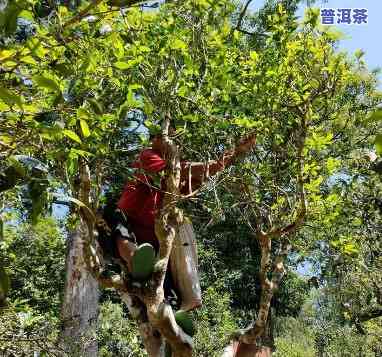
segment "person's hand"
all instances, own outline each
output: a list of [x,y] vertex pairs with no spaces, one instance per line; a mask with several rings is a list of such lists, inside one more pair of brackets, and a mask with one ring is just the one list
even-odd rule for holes
[[238,153],[245,153],[252,149],[256,144],[256,133],[257,132],[253,131],[245,137],[239,141],[236,147],[237,154]]

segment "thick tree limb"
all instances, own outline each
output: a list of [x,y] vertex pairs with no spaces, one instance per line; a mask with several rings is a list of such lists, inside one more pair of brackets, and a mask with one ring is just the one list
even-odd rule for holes
[[[163,202],[163,209],[158,217],[155,229],[160,243],[159,260],[156,265],[153,277],[148,286],[140,287],[135,286],[133,282],[116,275],[109,278],[102,277],[101,273],[103,264],[102,255],[97,252],[97,244],[94,239],[93,233],[95,220],[83,206],[80,211],[82,226],[87,232],[83,247],[85,262],[102,286],[116,289],[127,304],[137,320],[140,327],[140,332],[147,348],[153,357],[163,353],[163,341],[155,330],[156,329],[168,340],[172,347],[175,355],[181,357],[190,356],[192,352],[192,340],[190,336],[186,335],[176,323],[171,307],[163,303],[164,297],[163,285],[173,241],[176,233],[176,228],[183,218],[181,211],[175,207],[177,198],[169,194],[165,194]],[[169,172],[166,182],[169,193],[177,193],[180,179],[180,161],[176,145],[173,145],[167,136],[168,149],[166,158],[169,165]],[[79,161],[79,189],[77,195],[78,199],[87,207],[91,207],[90,196],[91,182],[89,168],[83,159]],[[147,314],[140,309],[131,308],[134,297],[138,297],[144,304],[147,309]]]
[[163,284],[173,243],[178,225],[182,222],[183,218],[182,212],[176,208],[177,198],[179,194],[180,174],[181,169],[179,152],[177,147],[169,138],[170,117],[167,115],[162,126],[162,134],[164,146],[164,154],[167,165],[165,182],[166,190],[170,193],[165,193],[163,199],[163,206],[155,222],[155,231],[160,244],[159,255],[159,260],[155,268],[155,272],[152,281],[153,285],[150,292],[144,294],[143,299],[146,305],[149,321],[155,326],[171,345],[175,356],[184,357],[192,355],[192,339],[183,332],[176,323],[171,307],[163,302],[164,296]]
[[239,331],[238,337],[239,341],[248,344],[256,344],[258,337],[260,337],[264,330],[267,322],[271,302],[275,286],[274,282],[267,277],[271,264],[271,248],[272,242],[270,236],[262,232],[258,232],[257,237],[260,247],[261,253],[260,272],[259,272],[261,287],[260,305],[257,318],[254,325],[244,330]]
[[154,316],[149,311],[149,318],[158,329],[161,333],[171,345],[175,355],[178,357],[188,357],[192,355],[192,351],[193,345],[192,338],[189,336],[177,325],[171,306],[163,302],[159,306]]
[[88,357],[93,356],[97,354],[97,344],[94,337],[98,312],[99,285],[86,261],[88,231],[87,230],[87,225],[81,217],[77,226],[68,239],[68,251],[66,259],[66,274],[64,296],[61,311],[62,321],[63,327],[60,336],[59,343],[66,351],[71,356],[78,347],[81,356]]
[[91,186],[90,171],[84,160],[80,160],[79,165],[79,174],[80,182],[78,196],[82,203],[84,203],[86,208],[82,207],[80,211],[81,215],[80,222],[83,232],[83,256],[88,269],[97,280],[99,284],[105,288],[114,288],[119,294],[122,300],[127,306],[131,315],[138,323],[140,333],[149,356],[159,357],[164,355],[163,342],[158,333],[155,333],[153,326],[147,319],[147,314],[144,306],[141,301],[146,292],[151,290],[135,286],[132,281],[126,279],[126,273],[123,278],[121,275],[116,274],[110,277],[104,277],[102,273],[104,266],[102,254],[98,245],[94,237],[94,214],[90,214],[90,192]]

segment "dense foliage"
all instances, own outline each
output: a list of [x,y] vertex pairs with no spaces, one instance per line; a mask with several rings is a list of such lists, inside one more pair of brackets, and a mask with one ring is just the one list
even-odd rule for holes
[[[91,172],[91,197],[87,209],[94,212],[111,197],[116,197],[131,174],[129,163],[138,149],[147,144],[147,131],[158,132],[166,116],[176,128],[174,139],[185,159],[204,161],[217,158],[240,138],[255,129],[258,144],[250,154],[210,180],[206,186],[179,204],[193,221],[198,236],[201,280],[204,293],[204,307],[194,315],[198,326],[194,351],[197,356],[218,356],[234,331],[256,321],[265,298],[271,298],[267,329],[261,343],[275,348],[278,356],[381,355],[382,315],[380,218],[381,214],[381,167],[378,155],[382,154],[381,94],[377,89],[376,73],[369,73],[360,51],[351,57],[335,49],[340,36],[334,29],[319,27],[317,10],[310,9],[299,24],[294,17],[299,1],[268,1],[259,13],[244,15],[242,5],[229,1],[168,1],[157,9],[137,6],[138,1],[67,1],[20,0],[4,2],[0,18],[0,204],[0,300],[2,307],[0,329],[7,332],[5,348],[11,348],[15,335],[20,336],[20,350],[30,347],[22,343],[34,336],[46,338],[46,346],[32,345],[37,350],[54,349],[54,340],[60,332],[59,314],[63,284],[66,233],[78,224],[78,206],[85,207],[78,199],[80,167],[86,162]],[[101,356],[144,355],[136,326],[122,306],[120,299],[110,291],[104,291],[102,300],[98,336]],[[46,215],[53,202],[70,205],[70,213],[63,228]],[[44,162],[43,170],[36,174],[26,170],[18,157],[21,153]],[[269,251],[264,250],[263,237],[269,238]],[[267,284],[272,287],[268,296],[263,295]],[[270,256],[264,265],[265,252]]]

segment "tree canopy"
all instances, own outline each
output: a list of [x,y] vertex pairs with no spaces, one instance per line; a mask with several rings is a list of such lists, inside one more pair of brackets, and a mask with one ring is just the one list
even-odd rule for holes
[[[365,353],[380,353],[382,301],[380,222],[381,206],[381,99],[376,72],[369,72],[360,50],[351,56],[336,49],[341,35],[336,29],[319,25],[319,9],[309,8],[301,22],[294,17],[299,1],[269,1],[256,14],[248,11],[249,2],[194,0],[144,4],[138,1],[63,1],[21,0],[4,2],[0,16],[0,246],[0,302],[14,308],[24,298],[36,313],[58,319],[65,242],[49,214],[53,205],[64,204],[71,209],[65,220],[64,236],[77,230],[83,239],[86,267],[106,289],[101,299],[108,300],[101,308],[99,343],[105,356],[142,352],[135,336],[143,317],[160,332],[178,356],[219,356],[230,340],[273,347],[277,332],[276,347],[289,357],[286,340],[294,341],[296,352],[301,346],[290,330],[306,330],[306,348],[321,354],[340,350],[323,326],[329,323],[332,331],[348,331],[363,343]],[[167,165],[164,204],[155,224],[161,247],[158,267],[151,286],[137,290],[123,271],[107,278],[102,275],[105,263],[94,233],[96,212],[109,200],[118,196],[124,183],[132,177],[131,163],[135,154],[148,143],[148,133],[161,133],[165,136]],[[174,327],[163,306],[163,282],[177,224],[184,214],[191,217],[198,235],[201,280],[205,295],[203,310],[194,314],[200,326],[194,342]],[[179,192],[179,160],[206,162],[216,159],[247,135],[256,135],[256,146],[222,172],[207,180],[200,189],[181,196]],[[125,321],[118,337],[108,329],[125,315],[116,292],[136,297],[144,305],[137,322]],[[308,277],[297,272],[303,266],[312,268]],[[349,351],[355,352],[357,347],[349,342]],[[169,136],[168,126],[176,128]],[[205,339],[209,332],[215,341]],[[17,221],[22,229],[12,228]],[[29,222],[37,226],[29,231]]]

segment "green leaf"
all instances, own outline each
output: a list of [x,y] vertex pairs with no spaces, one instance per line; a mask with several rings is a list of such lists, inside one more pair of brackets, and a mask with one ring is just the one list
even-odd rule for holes
[[252,61],[256,62],[258,60],[259,56],[257,52],[255,51],[251,51],[250,53],[250,57]]
[[80,125],[82,133],[85,138],[89,137],[91,134],[89,127],[86,121],[82,119],[80,119]]
[[69,176],[74,176],[78,170],[78,157],[79,155],[71,150],[69,154],[67,159],[66,166],[67,172]]
[[41,41],[40,39],[33,37],[32,37],[27,41],[26,45],[31,51],[33,54],[42,59],[46,54],[47,54],[48,50],[42,46]]
[[360,59],[364,56],[365,52],[361,49],[357,49],[354,53],[355,57],[359,60]]
[[83,60],[80,66],[80,70],[81,72],[85,72],[87,71],[89,67],[91,62],[89,57],[85,57],[87,58],[83,58]]
[[185,97],[187,93],[188,89],[186,86],[181,86],[178,90],[178,95],[182,97]]
[[0,99],[10,106],[14,105],[15,103],[21,110],[23,107],[23,102],[21,97],[17,95],[5,88],[1,88],[0,86]]
[[119,59],[123,57],[124,55],[124,46],[123,42],[118,34],[114,33],[113,33],[110,38],[111,39],[114,50],[114,52],[115,56]]
[[34,17],[32,12],[27,10],[22,10],[19,15],[19,17],[21,17],[29,20],[32,21],[34,20]]
[[126,62],[118,61],[114,63],[114,66],[119,69],[123,70],[127,69],[131,67],[128,62]]
[[93,156],[95,155],[87,151],[71,148],[71,152],[78,155],[79,156],[86,157]]
[[187,122],[191,122],[194,123],[199,121],[200,119],[200,117],[198,115],[194,114],[187,114],[182,117],[183,120]]
[[76,142],[81,144],[82,142],[79,136],[74,132],[72,130],[64,129],[62,132],[64,135]]
[[85,108],[81,107],[77,109],[77,113],[76,114],[78,119],[88,119],[90,118],[90,114]]
[[14,55],[18,52],[14,49],[10,49],[12,50],[1,50],[0,53],[0,61],[14,57]]
[[340,40],[345,38],[345,34],[336,28],[329,27],[324,33],[327,37],[329,40],[336,41]]
[[103,113],[103,109],[102,105],[96,100],[91,98],[89,99],[87,99],[87,100],[95,114],[102,115]]
[[368,118],[368,122],[373,122],[377,121],[382,120],[382,109],[377,109],[375,112],[371,113],[369,117]]
[[115,62],[114,65],[117,68],[121,70],[125,70],[135,66],[137,64],[141,63],[143,59],[143,57],[142,56],[138,56],[138,58],[132,60],[126,61],[128,62],[119,61]]
[[254,121],[247,118],[235,118],[233,122],[234,125],[241,127],[248,128],[252,128],[257,126],[257,123]]
[[376,150],[379,155],[382,155],[382,134],[378,134],[376,137],[375,142],[375,146]]
[[134,92],[134,89],[137,88],[135,84],[134,84],[130,86],[129,86],[128,90],[127,99],[125,103],[131,108],[132,107],[143,107],[143,104],[141,100],[137,100],[136,98],[137,98]]
[[359,252],[359,249],[355,246],[356,245],[352,243],[348,243],[344,245],[343,250],[345,254],[351,255],[355,254]]
[[56,81],[50,78],[48,78],[44,76],[35,76],[34,75],[33,80],[39,87],[45,88],[52,91],[57,93],[61,93],[61,90],[59,86],[56,82]]
[[130,84],[128,87],[129,90],[134,90],[143,88],[142,87],[142,85],[135,83],[134,84]]
[[37,65],[37,63],[33,57],[31,56],[24,56],[26,57],[22,57],[20,60],[21,62],[33,65]]
[[175,49],[183,50],[187,49],[187,44],[183,41],[179,39],[174,39],[176,40],[171,41],[170,48]]
[[8,135],[0,135],[0,141],[9,145],[11,145],[14,139],[12,136]]
[[10,110],[10,107],[5,103],[3,103],[0,99],[0,112],[6,111]]
[[327,161],[326,166],[329,173],[329,174],[333,174],[335,170],[337,170],[340,165],[340,164],[339,160],[330,157]]
[[155,124],[151,121],[150,120],[146,120],[144,123],[145,125],[149,130],[150,134],[154,134],[153,135],[157,134],[161,132],[161,128],[159,124]]

